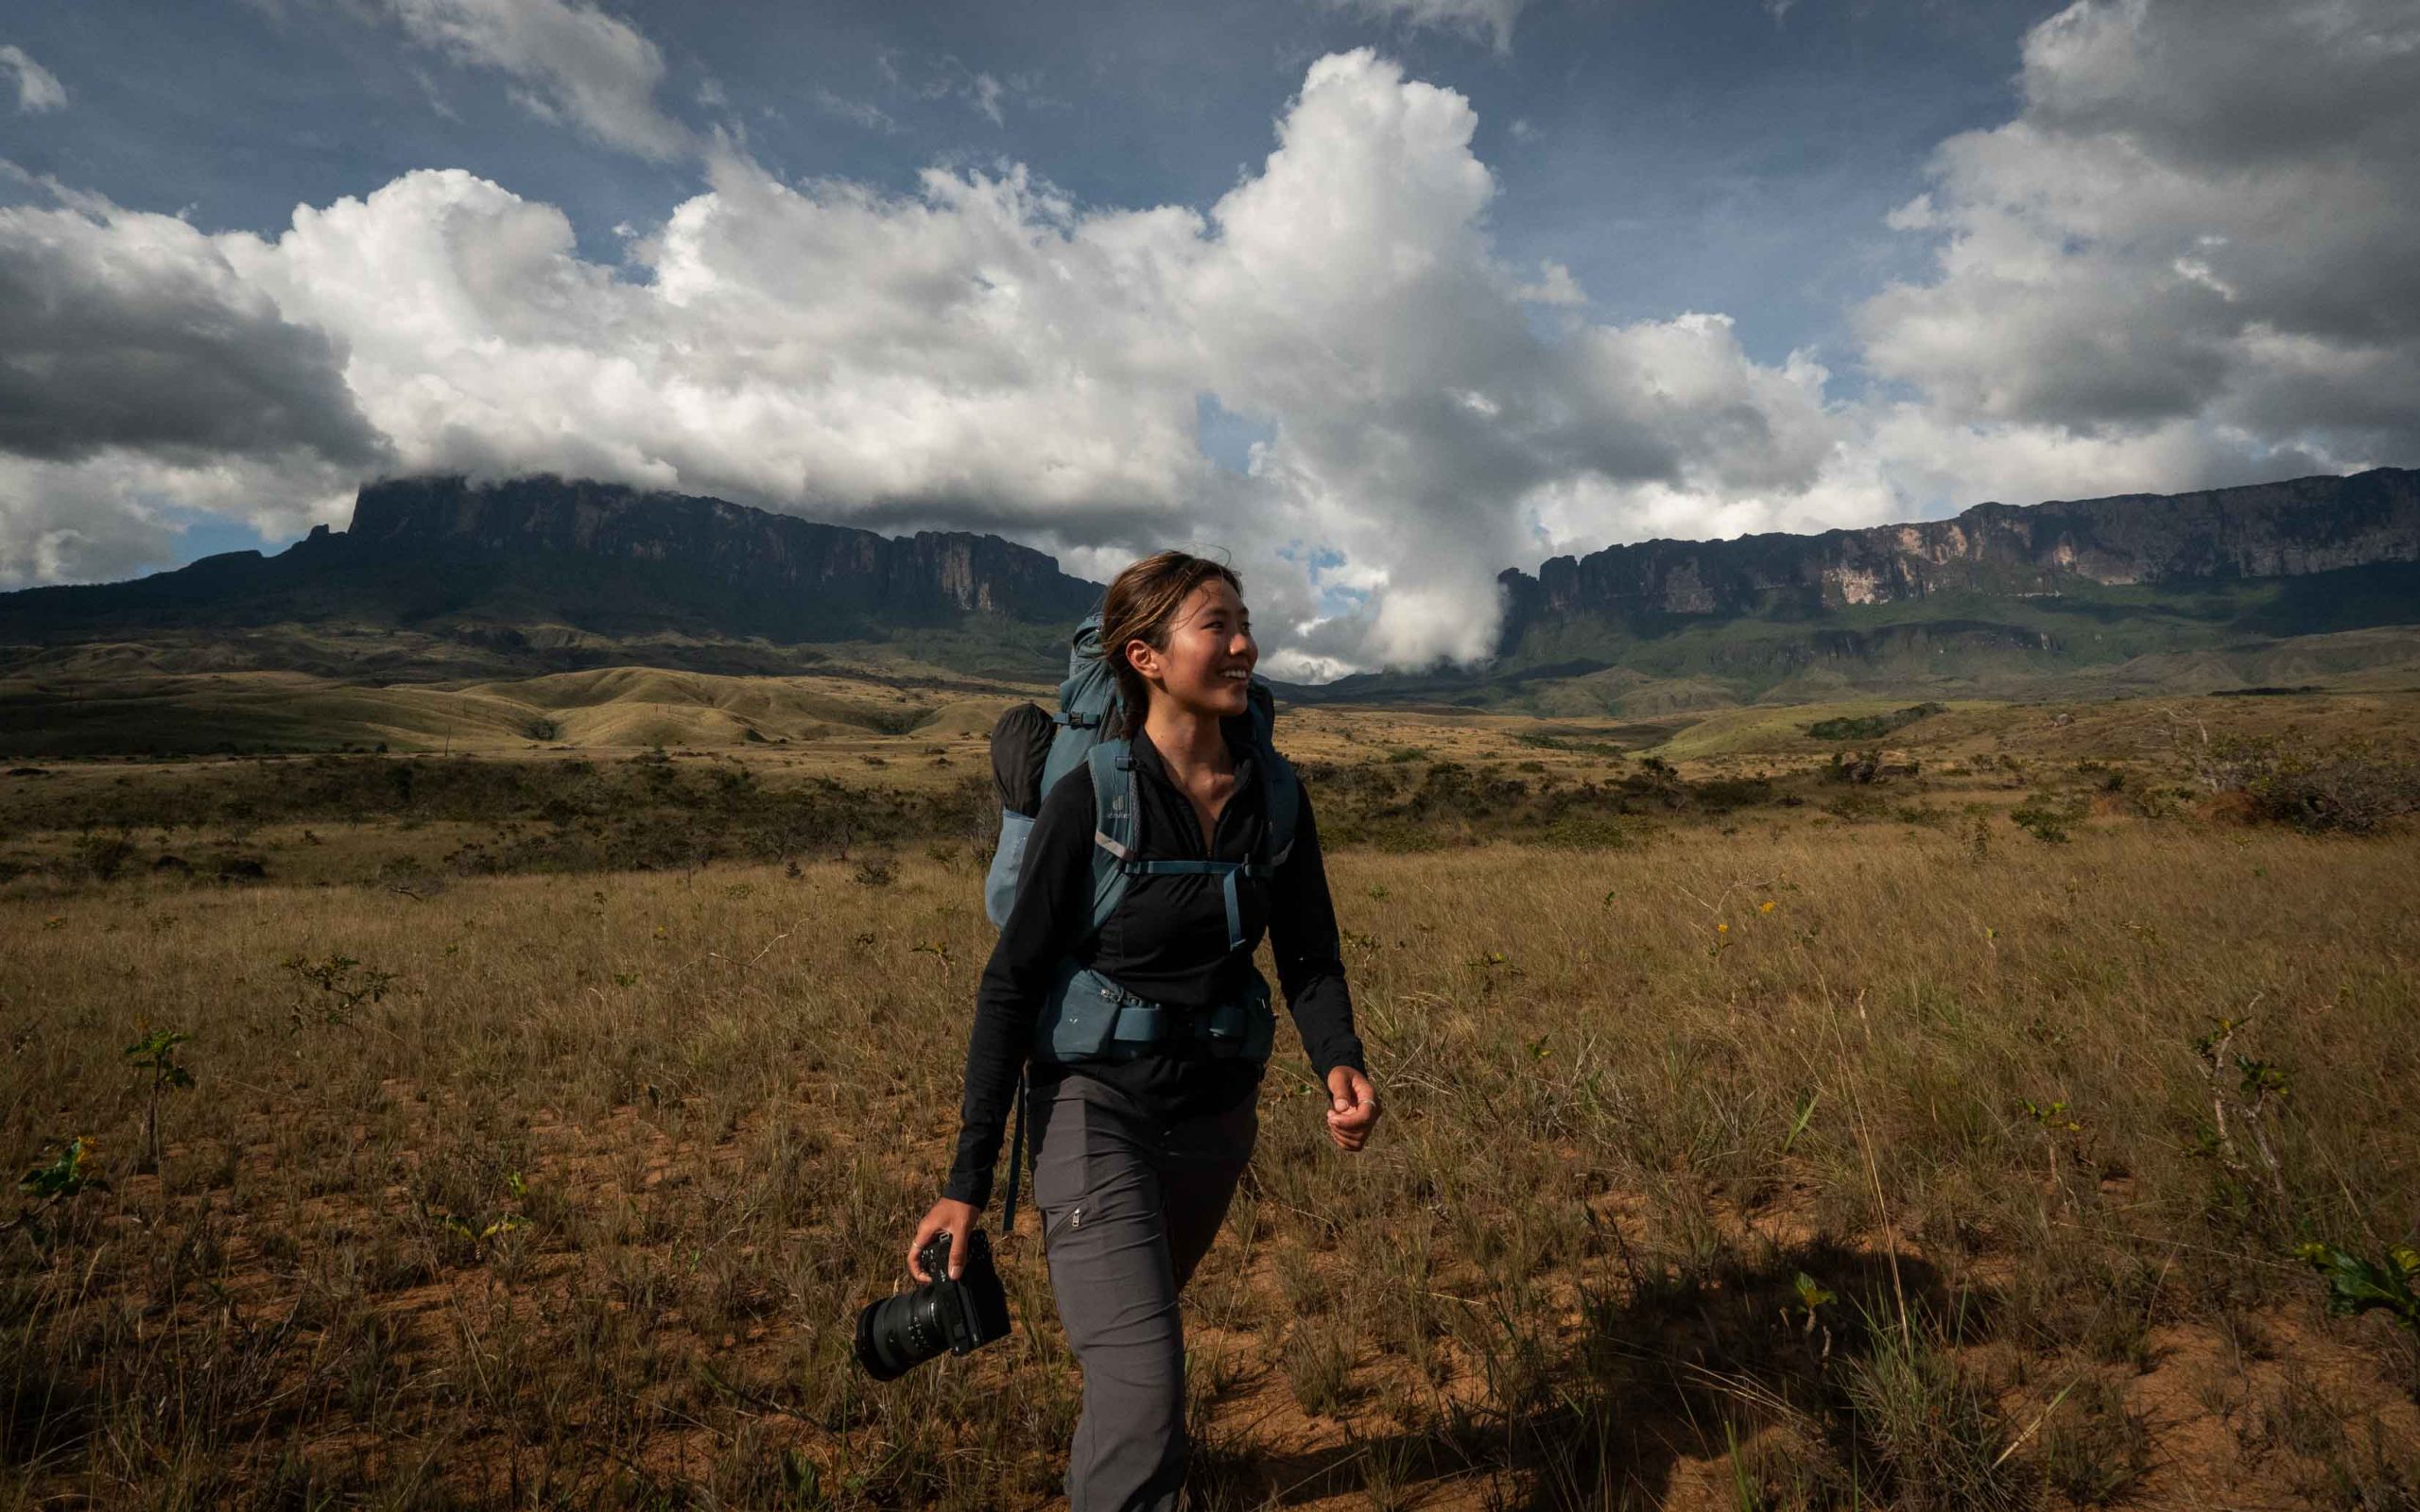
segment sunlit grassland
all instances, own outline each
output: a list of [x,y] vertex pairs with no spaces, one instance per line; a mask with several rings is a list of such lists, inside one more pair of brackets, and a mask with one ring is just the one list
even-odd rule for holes
[[[1619,847],[1410,844],[1360,775],[1329,772],[1330,807],[1403,849],[1341,848],[1330,865],[1356,1003],[1389,1115],[1365,1155],[1328,1146],[1298,1044],[1282,1033],[1248,1190],[1188,1297],[1199,1479],[1212,1504],[1464,1505],[2407,1505],[2420,1469],[2420,1354],[2382,1319],[2330,1320],[2293,1246],[2314,1237],[2380,1253],[2420,1224],[2420,1144],[2411,1122],[2420,837],[2316,837],[2099,805],[2064,844],[2040,841],[1999,812],[2049,769],[2034,764],[1872,804],[1682,810],[1625,828]],[[946,1169],[974,985],[993,936],[978,909],[980,845],[946,830],[833,853],[820,830],[791,861],[485,876],[441,861],[380,872],[393,831],[262,815],[270,879],[223,884],[133,867],[109,884],[35,870],[0,889],[0,1147],[20,1171],[80,1135],[107,1180],[0,1240],[0,1505],[1024,1505],[1049,1498],[1077,1403],[1028,1214],[1006,1257],[1018,1332],[999,1347],[875,1388],[847,1364],[855,1308],[902,1283],[901,1250]],[[1539,763],[1528,781],[1623,767],[1603,753],[1405,721],[1362,747],[1415,798],[1439,757]],[[162,1168],[140,1170],[148,1084],[122,1050],[154,1028],[182,1029],[193,1087],[161,1092]],[[2109,797],[2101,771],[2055,779]],[[2255,1091],[2236,1056],[2278,1078]]]

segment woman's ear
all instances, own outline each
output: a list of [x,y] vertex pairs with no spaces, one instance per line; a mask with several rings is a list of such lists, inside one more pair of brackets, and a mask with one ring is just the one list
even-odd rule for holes
[[1126,642],[1125,654],[1131,666],[1148,680],[1155,680],[1163,676],[1159,654],[1147,641],[1137,638]]

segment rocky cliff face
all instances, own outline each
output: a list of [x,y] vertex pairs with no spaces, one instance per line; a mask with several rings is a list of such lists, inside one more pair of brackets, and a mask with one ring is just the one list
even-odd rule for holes
[[1795,618],[1958,590],[2010,595],[2056,595],[2069,586],[2299,576],[2345,568],[2420,560],[2420,472],[2380,469],[2348,477],[2326,476],[2169,496],[2134,495],[2032,506],[1978,505],[1950,520],[1799,536],[1774,534],[1703,542],[1658,541],[1547,560],[1535,576],[1512,569],[1498,576],[1508,606],[1501,646],[1509,654],[1531,628],[1575,619],[1607,621],[1646,634],[1687,619],[1760,614]]
[[1053,558],[991,535],[929,531],[898,539],[765,511],[717,499],[636,490],[616,485],[534,476],[477,487],[458,478],[408,478],[362,489],[345,542],[354,551],[566,555],[666,568],[720,583],[745,598],[786,598],[815,606],[824,617],[845,612],[892,624],[932,624],[978,610],[1031,621],[1073,622],[1094,607],[1101,589],[1060,572]]

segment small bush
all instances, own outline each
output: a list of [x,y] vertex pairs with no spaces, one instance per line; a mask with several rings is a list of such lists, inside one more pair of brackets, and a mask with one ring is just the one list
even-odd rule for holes
[[2011,821],[2039,840],[2048,843],[2064,843],[2068,840],[2070,828],[2080,822],[2088,811],[2088,804],[2078,800],[2060,800],[2038,795],[2010,813]]
[[111,833],[88,833],[78,837],[72,851],[72,866],[77,874],[95,883],[106,884],[116,879],[132,860],[135,850],[127,831],[121,830]]
[[2248,817],[2314,832],[2369,833],[2398,817],[2420,812],[2420,762],[2360,739],[2325,747],[2291,732],[2283,737],[2226,736],[2188,748],[2197,777],[2212,795],[2241,794]]
[[1825,740],[1870,740],[1878,739],[1933,714],[1946,712],[1946,705],[1926,702],[1882,714],[1859,717],[1840,717],[1810,724],[1807,732],[1812,738]]

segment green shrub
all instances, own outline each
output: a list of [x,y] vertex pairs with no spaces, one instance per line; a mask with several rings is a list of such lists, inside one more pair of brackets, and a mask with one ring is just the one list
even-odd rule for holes
[[1824,740],[1876,740],[1931,715],[1946,712],[1946,705],[1927,702],[1881,714],[1858,717],[1841,717],[1815,722],[1808,727],[1807,732],[1813,738]]

